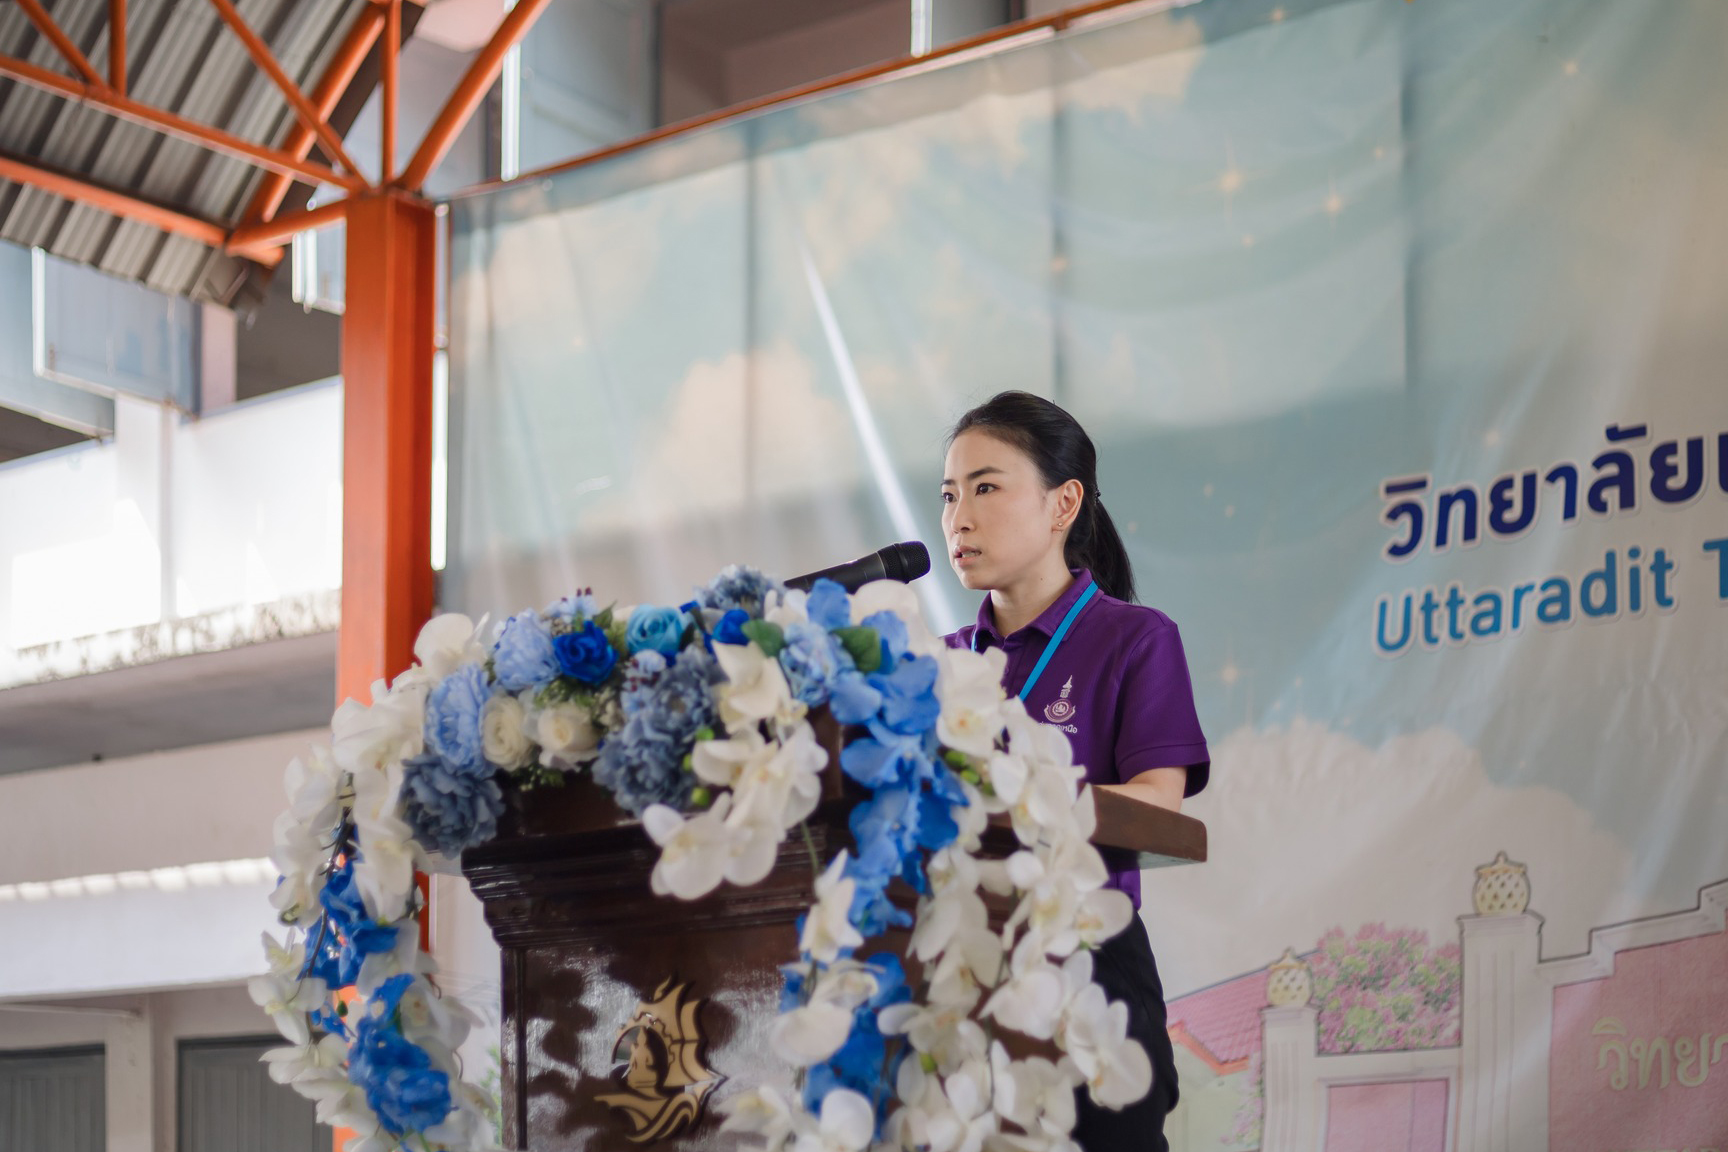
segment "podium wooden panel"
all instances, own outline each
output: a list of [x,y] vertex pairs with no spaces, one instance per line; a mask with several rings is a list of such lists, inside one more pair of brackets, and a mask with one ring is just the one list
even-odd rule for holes
[[[693,1152],[735,1148],[741,1141],[721,1134],[715,1104],[748,1086],[768,1080],[791,1094],[792,1069],[772,1056],[767,1035],[781,1000],[781,965],[797,959],[797,921],[813,899],[810,851],[799,834],[788,837],[767,880],[746,890],[726,885],[694,903],[652,896],[648,882],[658,851],[638,824],[619,811],[600,788],[584,777],[560,788],[511,795],[497,840],[464,853],[464,868],[502,951],[502,1093],[504,1146],[536,1152],[616,1152],[647,1147]],[[627,1066],[620,1031],[670,981],[702,1005],[684,1016],[701,1027],[687,1049],[720,1079],[702,1102],[704,1113],[687,1130],[643,1143],[631,1139],[632,1120],[599,1097],[627,1095],[626,1076],[650,1082],[653,1074]],[[1136,852],[1143,867],[1201,861],[1207,856],[1205,826],[1191,818],[1099,790],[1097,843],[1116,859]],[[832,765],[824,780],[825,797],[810,822],[816,850],[823,862],[850,843],[844,780]],[[1011,831],[998,825],[986,835],[986,848],[1005,854],[1015,847]],[[871,941],[866,951],[903,950],[906,935],[892,932],[886,941]],[[666,1080],[667,1047],[659,1045],[659,1075]],[[832,752],[839,733],[820,731]]]

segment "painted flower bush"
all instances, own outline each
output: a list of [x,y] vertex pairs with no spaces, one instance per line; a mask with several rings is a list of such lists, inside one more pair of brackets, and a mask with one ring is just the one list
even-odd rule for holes
[[1314,979],[1314,1003],[1318,1009],[1319,1051],[1327,1054],[1444,1047],[1458,1044],[1461,982],[1461,950],[1455,943],[1432,948],[1426,931],[1370,924],[1347,936],[1341,927],[1328,930],[1308,960]]
[[[816,808],[827,758],[809,721],[823,707],[844,727],[840,769],[865,792],[847,820],[853,843],[824,862],[811,853],[813,894],[771,1036],[775,1052],[796,1070],[796,1092],[761,1084],[734,1097],[726,1124],[771,1151],[1071,1152],[1077,1088],[1109,1108],[1136,1101],[1151,1087],[1148,1057],[1127,1034],[1127,1011],[1092,982],[1091,949],[1123,928],[1134,914],[1091,844],[1093,801],[1063,733],[1035,721],[1000,689],[1003,654],[950,650],[925,627],[910,589],[884,581],[850,594],[833,582],[794,592],[749,569],[728,568],[684,606],[601,607],[590,593],[511,616],[485,637],[465,616],[438,616],[419,635],[414,667],[334,714],[331,746],[289,766],[273,857],[283,876],[272,898],[288,938],[265,938],[269,970],[250,989],[290,1043],[266,1056],[274,1076],[317,1102],[319,1120],[355,1131],[347,1152],[487,1148],[494,1137],[486,1092],[463,1079],[454,1054],[475,1021],[457,999],[439,992],[434,964],[418,947],[416,870],[451,871],[464,850],[495,837],[507,779],[526,790],[587,770],[659,847],[652,890],[685,900],[764,879],[784,842]],[[907,927],[924,976],[912,986],[898,957],[868,945],[889,927]],[[1006,860],[980,857],[981,835],[993,815],[1010,823],[1019,847]],[[1011,1058],[1000,1029],[1051,1042],[1050,1057]],[[984,894],[1007,898],[1014,910],[1001,930],[990,928]],[[897,880],[919,895],[914,917],[888,899]]]

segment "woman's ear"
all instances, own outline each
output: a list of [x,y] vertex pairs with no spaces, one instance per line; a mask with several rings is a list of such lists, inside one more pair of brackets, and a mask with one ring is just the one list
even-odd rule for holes
[[1078,480],[1071,478],[1055,489],[1055,517],[1054,528],[1058,530],[1066,530],[1075,523],[1084,497],[1084,488]]

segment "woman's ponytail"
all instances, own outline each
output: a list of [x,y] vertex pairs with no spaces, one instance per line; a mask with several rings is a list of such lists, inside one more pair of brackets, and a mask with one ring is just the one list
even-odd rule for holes
[[1074,479],[1083,488],[1082,505],[1065,541],[1065,560],[1069,567],[1089,569],[1097,586],[1107,595],[1131,603],[1135,598],[1134,580],[1128,553],[1100,497],[1096,473],[1096,450],[1087,433],[1071,415],[1053,402],[1023,391],[1007,391],[962,415],[950,434],[949,441],[972,429],[983,431],[1021,450],[1035,463],[1048,490]]

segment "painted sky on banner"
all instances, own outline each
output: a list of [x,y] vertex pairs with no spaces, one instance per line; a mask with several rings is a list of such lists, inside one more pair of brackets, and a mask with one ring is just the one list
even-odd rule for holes
[[[1127,533],[1145,598],[1179,620],[1220,772],[1194,808],[1214,829],[1214,863],[1157,880],[1168,928],[1157,943],[1172,995],[1254,967],[1336,925],[1388,919],[1452,938],[1475,865],[1503,847],[1529,863],[1548,956],[1582,950],[1591,926],[1691,906],[1700,886],[1728,876],[1727,606],[1711,541],[1727,537],[1728,219],[1728,84],[1719,66],[1728,8],[1662,1],[1357,3],[1203,3],[789,109],[454,208],[455,526],[445,599],[476,614],[534,604],[601,577],[587,559],[610,532],[636,533],[635,588],[696,582],[727,559],[788,571],[820,566],[900,534],[897,500],[938,553],[940,430],[968,403],[1010,385],[1057,395],[1100,440],[1105,501]],[[1685,465],[1697,436],[1707,474],[1693,498],[1654,477],[1653,459]],[[1596,482],[1598,456],[1631,452],[1636,509]],[[1375,637],[1382,597],[1395,634],[1407,591],[1415,637],[1389,655]],[[968,618],[974,601],[939,571],[932,614]],[[1504,498],[1533,470],[1542,507],[1527,527]],[[1567,582],[1570,621],[1537,620],[1548,579]],[[772,526],[802,499],[819,530],[786,540]],[[1563,461],[1579,468],[1575,516],[1545,476]],[[1424,500],[1421,546],[1389,558],[1413,526],[1399,499]],[[1251,931],[1202,932],[1221,906],[1239,910]],[[1579,592],[1602,608],[1612,553],[1617,610],[1585,614]],[[1450,491],[1447,547],[1436,548],[1439,493]],[[1639,611],[1632,610],[1631,549],[1637,549]]]

